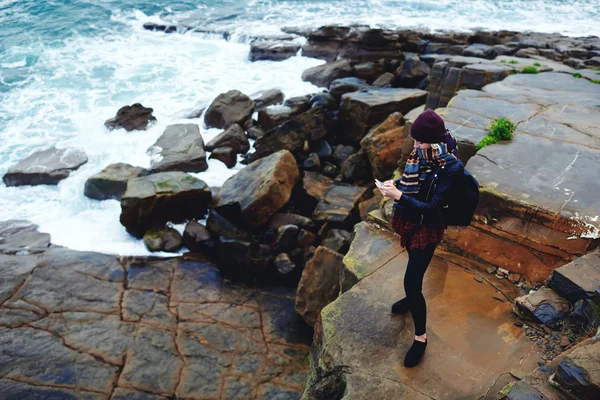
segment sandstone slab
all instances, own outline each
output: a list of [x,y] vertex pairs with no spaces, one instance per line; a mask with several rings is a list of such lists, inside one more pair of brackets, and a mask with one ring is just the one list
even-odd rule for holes
[[360,142],[361,147],[367,154],[372,169],[373,177],[382,180],[389,178],[397,167],[397,161],[402,157],[402,149],[405,139],[408,134],[404,134],[404,126],[401,126],[402,118],[402,114],[398,113],[393,113],[382,124],[370,130],[368,134]]
[[572,394],[581,399],[588,400],[597,398],[600,394],[600,342],[595,342],[577,349],[561,361],[554,376],[554,380],[567,389]]
[[50,235],[46,233],[42,233],[37,230],[37,226],[23,220],[10,220],[0,222],[0,253],[7,254],[19,254],[23,255],[40,253],[46,251],[50,245]]
[[342,102],[340,108],[340,123],[343,130],[345,139],[352,142],[358,143],[368,132],[373,126],[383,121],[392,113],[397,112],[404,114],[418,106],[424,104],[427,92],[416,89],[375,88],[364,91],[348,93],[342,96]]
[[52,147],[45,150],[35,152],[9,169],[3,177],[3,180],[6,186],[41,185],[56,185],[62,180],[68,177],[70,173],[76,170],[88,161],[87,156],[81,151],[73,149],[59,149]]
[[573,302],[584,299],[592,299],[596,293],[600,288],[600,251],[595,251],[591,253],[576,259],[570,263],[554,270],[548,286],[553,289],[561,295]]
[[325,64],[310,68],[303,72],[302,79],[312,83],[316,86],[328,88],[329,86],[334,80],[351,76],[352,71],[352,67],[349,61],[345,60],[331,61]]
[[213,151],[218,148],[227,147],[234,149],[235,152],[242,154],[247,152],[250,147],[248,140],[242,128],[238,124],[233,124],[225,131],[213,138],[206,146],[206,151]]
[[186,173],[180,172],[164,172],[143,177],[135,178],[128,181],[127,190],[121,199],[121,213],[120,220],[130,234],[140,238],[147,230],[154,227],[162,227],[168,221],[176,223],[190,219],[204,216],[212,198],[210,190],[204,182]]
[[234,221],[241,220],[250,226],[255,226],[265,224],[271,216],[287,203],[291,195],[291,191],[300,178],[296,162],[294,158],[290,152],[283,150],[250,164],[226,181],[220,189],[218,201],[214,208],[218,212]]
[[204,150],[204,143],[198,125],[194,124],[176,124],[167,126],[162,136],[158,139],[156,143],[148,149],[148,153],[152,155],[151,170],[153,173],[170,171],[199,172],[205,171],[208,167],[206,160],[206,154]]
[[335,185],[325,192],[314,210],[312,217],[315,221],[326,222],[342,226],[350,224],[359,217],[358,212],[358,203],[364,199],[367,189],[362,187]]
[[542,287],[534,293],[517,298],[515,301],[516,306],[524,312],[528,316],[538,322],[551,327],[556,326],[567,314],[570,311],[571,305],[570,301],[562,297],[551,289],[546,287]]

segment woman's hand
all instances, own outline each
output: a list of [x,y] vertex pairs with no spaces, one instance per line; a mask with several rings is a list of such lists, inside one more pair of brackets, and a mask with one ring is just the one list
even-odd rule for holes
[[378,188],[382,194],[386,197],[389,197],[393,199],[398,200],[402,197],[402,193],[395,185],[393,181],[386,181],[383,186],[378,186]]

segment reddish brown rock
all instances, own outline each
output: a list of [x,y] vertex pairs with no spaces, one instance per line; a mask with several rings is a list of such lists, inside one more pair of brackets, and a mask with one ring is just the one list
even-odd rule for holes
[[365,151],[368,156],[374,178],[382,180],[388,179],[396,168],[398,160],[402,157],[402,149],[405,139],[404,128],[401,124],[403,120],[401,113],[393,113],[384,122],[370,131],[360,142],[361,148]]

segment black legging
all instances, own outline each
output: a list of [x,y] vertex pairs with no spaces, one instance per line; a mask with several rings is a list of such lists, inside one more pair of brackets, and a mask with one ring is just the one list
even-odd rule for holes
[[419,336],[426,333],[426,303],[422,291],[423,278],[435,251],[436,245],[430,244],[424,249],[420,249],[408,250],[409,259],[404,279],[404,286],[407,300],[408,300],[415,327],[415,335]]

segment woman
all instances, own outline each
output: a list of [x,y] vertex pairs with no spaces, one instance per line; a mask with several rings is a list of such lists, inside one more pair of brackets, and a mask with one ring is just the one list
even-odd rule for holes
[[408,158],[403,176],[395,181],[387,181],[379,188],[383,195],[395,199],[392,226],[401,237],[401,245],[407,249],[409,257],[404,280],[406,297],[393,304],[391,313],[400,314],[411,311],[415,328],[415,338],[412,346],[405,356],[404,365],[410,368],[419,363],[427,345],[426,327],[426,304],[422,292],[423,277],[433,256],[437,244],[442,240],[446,226],[442,212],[445,200],[455,184],[455,178],[462,175],[464,168],[457,156],[457,146],[455,140],[446,128],[443,119],[432,110],[427,110],[418,116],[412,125],[410,133],[415,142],[414,149]]

